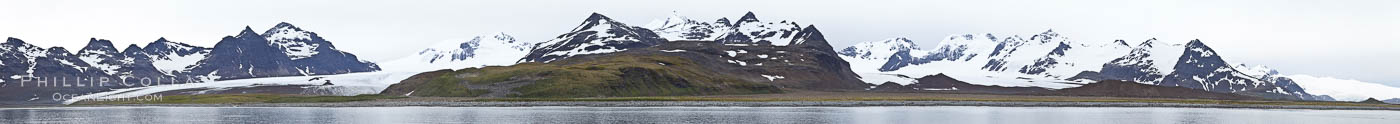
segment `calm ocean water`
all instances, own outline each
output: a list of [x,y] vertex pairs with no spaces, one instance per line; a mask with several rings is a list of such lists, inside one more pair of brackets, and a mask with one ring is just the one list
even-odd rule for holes
[[1322,124],[1400,124],[1400,111],[1344,110],[1242,109],[1190,108],[1037,107],[977,107],[955,106],[916,106],[912,107],[362,107],[340,108],[304,107],[282,108],[210,107],[85,107],[63,108],[18,108],[0,109],[0,123],[220,123],[356,123],[373,124],[396,123],[933,123],[976,124],[980,123],[1035,124],[1210,124],[1218,123]]

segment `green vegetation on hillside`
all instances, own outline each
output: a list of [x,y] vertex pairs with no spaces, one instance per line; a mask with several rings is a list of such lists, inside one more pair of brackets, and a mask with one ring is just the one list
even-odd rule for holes
[[456,97],[477,96],[491,92],[482,88],[469,88],[465,85],[484,87],[490,85],[503,85],[523,83],[523,85],[508,89],[516,93],[508,95],[514,97],[597,97],[632,96],[673,96],[696,95],[778,93],[783,91],[769,84],[743,80],[720,73],[708,70],[688,60],[678,57],[655,55],[657,56],[612,56],[590,59],[572,59],[550,63],[524,63],[511,66],[498,66],[463,69],[440,75],[427,83],[414,88],[412,96],[433,96]]

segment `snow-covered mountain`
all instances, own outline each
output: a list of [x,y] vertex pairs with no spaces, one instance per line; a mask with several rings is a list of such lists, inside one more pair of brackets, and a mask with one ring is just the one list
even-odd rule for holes
[[[915,57],[923,58],[928,54],[933,52],[923,50],[920,46],[916,45],[913,41],[906,38],[892,38],[879,41],[857,43],[853,46],[847,47],[838,51],[842,58],[852,63],[872,63],[870,64],[862,64],[852,65],[853,70],[865,70],[862,72],[879,72],[869,70],[885,70],[888,68],[895,68],[905,66],[908,64],[918,61]],[[890,59],[898,59],[893,61]],[[882,63],[880,64],[872,64],[874,63]],[[927,60],[922,61],[927,63]],[[886,64],[892,64],[887,66]]]
[[[804,42],[802,32],[808,30],[815,30],[801,27],[798,23],[784,20],[773,22],[760,21],[752,12],[748,12],[732,25],[726,17],[712,21],[697,20],[677,14],[673,14],[667,18],[655,20],[644,27],[635,27],[618,22],[600,14],[594,13],[580,25],[570,32],[561,35],[552,40],[538,44],[521,62],[548,62],[577,55],[600,54],[624,51],[628,49],[639,48],[654,46],[661,43],[675,41],[690,41],[717,42],[734,45],[762,45],[785,46]],[[817,47],[831,47],[819,45]]]
[[[852,65],[879,65],[879,68],[860,68],[855,70],[864,77],[876,77],[866,79],[867,82],[887,82],[883,79],[899,79],[897,78],[877,78],[886,75],[902,74],[910,76],[931,75],[942,73],[954,78],[975,84],[1005,86],[1032,86],[1052,88],[1064,88],[1076,86],[1090,81],[1076,82],[1055,79],[1058,78],[1067,78],[1085,70],[1098,70],[1103,63],[1126,54],[1129,48],[1119,42],[1085,43],[1075,42],[1052,31],[1048,31],[1026,38],[1019,36],[1001,36],[990,34],[977,35],[969,34],[949,36],[931,50],[923,50],[916,46],[907,50],[901,49],[873,49],[859,45],[845,48],[841,51],[876,51],[869,55],[857,52],[845,52],[843,56],[854,62],[864,60],[865,62]],[[887,61],[864,59],[878,56],[889,56]],[[889,46],[915,46],[908,42],[890,42],[898,44]],[[862,44],[887,44],[881,41],[861,43]],[[876,53],[895,53],[881,55]]]
[[660,37],[649,29],[627,25],[609,18],[601,14],[593,13],[578,26],[569,32],[561,35],[552,40],[540,43],[533,48],[529,54],[524,58],[520,59],[520,62],[548,62],[573,56],[580,55],[597,54],[617,52],[635,48],[649,47],[668,41]]
[[776,46],[785,46],[791,43],[794,39],[800,37],[796,34],[804,29],[796,22],[784,20],[776,21],[760,21],[752,12],[748,12],[731,25],[734,31],[727,34],[718,41],[728,44],[770,44]]
[[931,51],[925,51],[916,48],[904,49],[870,46],[914,46],[905,44],[912,42],[867,42],[843,49],[842,57],[862,63],[852,65],[882,65],[873,69],[869,66],[856,68],[868,82],[908,82],[897,78],[880,78],[890,75],[929,75],[941,73],[974,84],[1004,86],[1031,86],[1051,88],[1066,88],[1101,80],[1127,80],[1149,84],[1186,87],[1218,92],[1236,93],[1277,98],[1287,98],[1317,100],[1325,100],[1305,92],[1290,80],[1259,77],[1246,74],[1225,62],[1214,50],[1199,40],[1193,40],[1184,44],[1176,44],[1150,39],[1133,46],[1122,40],[1095,42],[1075,41],[1050,30],[1027,37],[1012,35],[1008,36],[991,34],[977,35],[970,34],[949,36]]
[[[113,83],[103,84],[87,83],[73,83],[81,81],[91,81],[102,78],[117,79],[111,76],[105,71],[89,64],[78,56],[61,47],[43,48],[27,43],[21,39],[10,37],[0,47],[0,104],[33,104],[56,103],[51,96],[55,93],[82,93],[86,91],[104,90],[105,89],[127,87]],[[65,83],[57,83],[61,81]],[[45,83],[38,82],[45,81]]]
[[518,60],[528,54],[535,43],[522,41],[518,41],[512,36],[499,31],[498,33],[476,36],[468,40],[454,40],[444,41],[422,50],[414,54],[391,61],[382,63],[382,65],[386,71],[429,71],[441,69],[457,69],[474,67],[493,66],[506,66],[515,64]]
[[117,69],[130,64],[134,63],[121,54],[113,45],[109,40],[92,38],[86,46],[78,51],[77,54],[81,60],[93,66],[110,75],[117,73]]
[[666,19],[655,20],[642,27],[652,30],[663,38],[673,41],[687,40],[704,41],[715,41],[725,35],[736,30],[729,23],[728,18],[723,18],[710,22],[695,20],[677,13],[674,13]]
[[[49,97],[37,97],[41,94],[81,94],[125,88],[249,78],[338,74],[361,72],[378,71],[379,67],[372,63],[360,60],[350,53],[337,50],[331,44],[314,33],[300,29],[287,23],[280,23],[262,36],[246,27],[239,35],[226,37],[213,48],[207,48],[169,41],[163,38],[150,43],[144,48],[134,44],[129,45],[123,49],[118,49],[108,40],[92,38],[86,46],[75,53],[71,53],[63,47],[42,48],[32,45],[16,38],[8,38],[4,44],[0,44],[0,75],[0,103],[9,104],[41,104],[59,102]],[[58,82],[68,83],[68,86],[55,86]],[[94,82],[81,85],[75,84],[84,82]],[[107,83],[94,83],[107,80]],[[37,81],[45,81],[50,83],[42,83]]]
[[260,35],[248,27],[235,36],[227,36],[217,43],[206,58],[200,61],[190,69],[192,73],[202,75],[206,78],[218,80],[237,79],[261,77],[294,76],[337,74],[376,71],[380,70],[376,64],[358,59],[355,55],[335,49],[333,45],[313,32],[306,31],[284,22],[279,24]]
[[675,13],[664,19],[657,19],[643,27],[653,30],[662,37],[671,41],[717,41],[728,44],[762,44],[780,46],[784,46],[797,37],[795,34],[804,29],[798,23],[790,21],[784,20],[768,22],[760,21],[751,11],[744,15],[736,22],[731,23],[728,18],[721,18],[713,21],[699,20],[695,19]]
[[143,50],[154,66],[162,73],[169,75],[180,75],[188,73],[188,68],[196,64],[207,56],[212,49],[176,42],[169,41],[164,38],[157,39],[158,40],[148,44],[146,46]]

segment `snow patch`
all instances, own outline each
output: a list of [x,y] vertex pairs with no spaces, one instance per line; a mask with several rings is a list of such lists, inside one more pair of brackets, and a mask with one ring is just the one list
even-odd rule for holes
[[171,54],[165,57],[167,58],[157,58],[153,57],[152,63],[155,68],[168,75],[174,72],[183,71],[190,66],[192,66],[198,63],[198,61],[203,60],[206,56],[207,53],[193,53],[195,54],[183,55],[184,56]]
[[771,81],[773,81],[778,79],[782,79],[786,78],[784,76],[772,75],[760,75],[766,78]]
[[747,64],[746,62],[737,60],[729,60],[726,62],[730,63],[737,64],[741,66],[746,66]]

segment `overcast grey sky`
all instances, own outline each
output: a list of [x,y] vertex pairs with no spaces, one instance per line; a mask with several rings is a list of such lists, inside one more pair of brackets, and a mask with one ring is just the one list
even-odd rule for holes
[[895,37],[908,37],[925,46],[933,46],[942,38],[952,34],[983,33],[1029,35],[1051,29],[1078,41],[1109,41],[1121,38],[1135,43],[1154,37],[1164,41],[1183,43],[1192,39],[1201,39],[1214,48],[1230,62],[1268,65],[1287,74],[1303,74],[1351,79],[1400,86],[1400,49],[1400,15],[1400,1],[1392,0],[1172,0],[1150,1],[1116,0],[800,0],[784,1],[738,0],[671,1],[667,0],[503,0],[479,1],[388,0],[376,1],[341,0],[212,0],[154,1],[140,0],[0,0],[0,37],[17,37],[40,46],[58,46],[79,49],[92,37],[112,40],[120,47],[135,43],[142,46],[162,36],[174,41],[209,47],[222,37],[235,34],[247,25],[260,32],[279,22],[288,22],[317,33],[334,43],[339,48],[373,61],[391,60],[444,40],[468,38],[477,34],[504,32],[516,36],[520,40],[543,41],[568,31],[594,11],[635,26],[641,26],[655,19],[665,18],[674,11],[698,19],[737,18],[747,11],[753,11],[762,20],[794,20],[804,25],[815,24],[838,49],[858,42],[879,40]]

